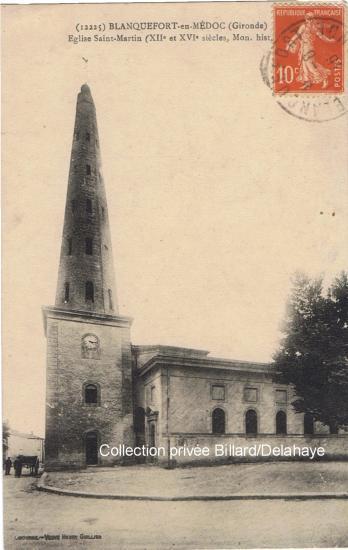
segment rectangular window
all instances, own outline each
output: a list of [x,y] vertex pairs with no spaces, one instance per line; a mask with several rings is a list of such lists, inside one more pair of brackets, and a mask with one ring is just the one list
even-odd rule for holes
[[64,303],[68,303],[69,302],[70,292],[70,287],[69,283],[65,283],[64,294]]
[[283,404],[287,403],[287,391],[285,390],[277,389],[276,392],[276,403]]
[[248,402],[252,402],[256,403],[258,400],[258,389],[253,387],[245,387],[244,390],[244,400]]
[[86,141],[88,141],[89,143],[90,139],[90,133],[87,132],[86,135]]
[[88,255],[92,255],[93,253],[93,242],[92,238],[86,238],[85,243],[85,253]]
[[86,174],[89,175],[91,174],[91,167],[88,163],[86,166]]
[[155,400],[155,390],[156,390],[155,386],[151,386],[150,395],[150,402],[153,404]]
[[225,386],[223,385],[212,385],[212,390],[211,388],[212,395],[212,399],[215,400],[225,400]]

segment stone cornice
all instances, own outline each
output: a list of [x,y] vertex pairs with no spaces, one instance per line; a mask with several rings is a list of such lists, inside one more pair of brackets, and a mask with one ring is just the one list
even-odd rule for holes
[[141,376],[150,370],[155,367],[187,367],[213,369],[220,369],[232,371],[256,373],[273,375],[275,372],[274,368],[271,364],[263,363],[257,363],[242,361],[223,359],[212,357],[199,357],[201,358],[179,356],[163,354],[158,354],[153,357],[136,372]]
[[130,327],[133,320],[131,317],[121,316],[117,316],[86,311],[72,310],[67,310],[52,306],[43,306],[42,308],[45,334],[46,334],[47,319],[48,317],[56,319],[95,324],[107,325],[121,327]]

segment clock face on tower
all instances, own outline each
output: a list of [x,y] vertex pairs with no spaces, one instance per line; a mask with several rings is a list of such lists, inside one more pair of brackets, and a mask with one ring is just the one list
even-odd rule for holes
[[83,358],[90,358],[99,359],[100,349],[99,339],[96,335],[92,334],[87,334],[83,336],[82,341],[81,349]]

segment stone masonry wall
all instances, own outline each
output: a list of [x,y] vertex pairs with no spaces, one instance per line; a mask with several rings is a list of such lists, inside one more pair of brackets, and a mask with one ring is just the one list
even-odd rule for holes
[[[46,448],[46,469],[77,467],[85,467],[85,456],[84,439],[86,432],[91,430],[99,432],[100,443],[123,444],[133,445],[133,417],[131,363],[129,331],[129,327],[119,327],[100,322],[80,322],[62,319],[53,320],[49,318],[47,331],[48,347],[47,393]],[[87,359],[82,357],[81,348],[81,339],[86,334],[95,334],[100,340],[100,359]],[[100,404],[88,404],[84,402],[83,386],[87,383],[94,383],[100,387]],[[108,464],[110,459],[100,457],[100,464]]]
[[[212,433],[212,413],[214,408],[219,407],[225,411],[226,425],[226,433],[245,433],[245,414],[248,409],[252,409],[257,412],[258,420],[258,432],[271,434],[276,432],[275,421],[276,414],[280,409],[287,413],[287,430],[289,434],[303,434],[303,421],[302,416],[295,413],[291,406],[292,393],[289,387],[273,383],[271,377],[260,373],[245,373],[205,368],[180,369],[176,368],[170,369],[170,387],[169,432],[174,433]],[[251,387],[258,390],[258,399],[256,403],[246,401],[244,395],[244,387]],[[212,399],[212,385],[223,385],[225,389],[225,398],[221,400]],[[276,394],[277,389],[287,390],[287,403],[277,403]]]

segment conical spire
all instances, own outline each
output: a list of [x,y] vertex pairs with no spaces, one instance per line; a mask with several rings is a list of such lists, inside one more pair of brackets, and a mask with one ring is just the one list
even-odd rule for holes
[[118,311],[115,288],[112,253],[106,198],[101,168],[101,162],[95,106],[88,84],[83,84],[77,98],[76,114],[67,195],[56,299],[56,306],[67,309],[117,315]]

